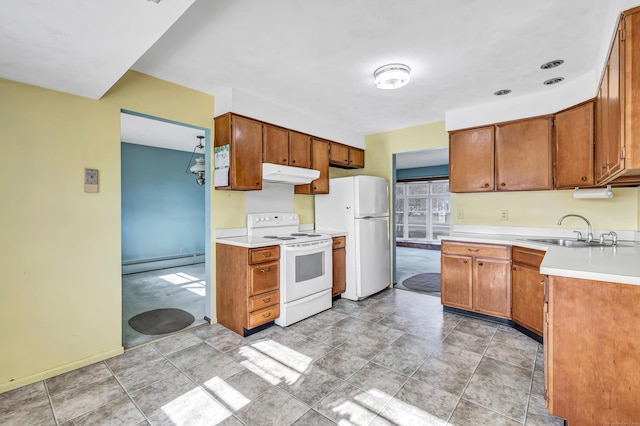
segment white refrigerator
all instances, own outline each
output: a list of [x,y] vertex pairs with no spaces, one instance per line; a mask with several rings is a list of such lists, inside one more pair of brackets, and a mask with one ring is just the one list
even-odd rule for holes
[[349,232],[346,238],[346,290],[342,297],[355,301],[365,298],[382,290],[390,285],[390,238],[389,215],[389,198],[388,183],[386,179],[373,176],[351,176],[353,177],[335,178],[330,180],[330,194],[315,196],[315,226],[317,230],[332,230]]

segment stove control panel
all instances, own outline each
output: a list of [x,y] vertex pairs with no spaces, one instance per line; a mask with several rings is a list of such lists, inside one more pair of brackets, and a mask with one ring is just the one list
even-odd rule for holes
[[294,213],[259,213],[255,214],[247,214],[247,228],[265,228],[270,227],[299,226],[299,219],[298,214]]

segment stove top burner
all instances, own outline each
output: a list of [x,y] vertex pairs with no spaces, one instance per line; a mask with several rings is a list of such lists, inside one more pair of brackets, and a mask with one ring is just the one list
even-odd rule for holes
[[294,240],[295,238],[296,237],[280,236],[264,236],[264,238],[272,239],[285,240]]
[[320,234],[307,234],[308,237],[319,237],[323,235]]
[[291,236],[308,236],[308,234],[304,233],[292,233]]

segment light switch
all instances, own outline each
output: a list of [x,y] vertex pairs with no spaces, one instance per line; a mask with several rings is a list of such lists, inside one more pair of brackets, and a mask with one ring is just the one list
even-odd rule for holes
[[84,191],[88,193],[98,193],[98,169],[85,169],[84,186]]

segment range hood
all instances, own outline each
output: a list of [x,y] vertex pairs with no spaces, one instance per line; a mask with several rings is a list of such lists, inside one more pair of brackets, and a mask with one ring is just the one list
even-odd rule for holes
[[309,184],[320,176],[320,171],[313,169],[309,169],[297,167],[287,166],[270,163],[262,163],[262,174],[263,182],[268,182],[283,183],[295,185],[302,184]]

